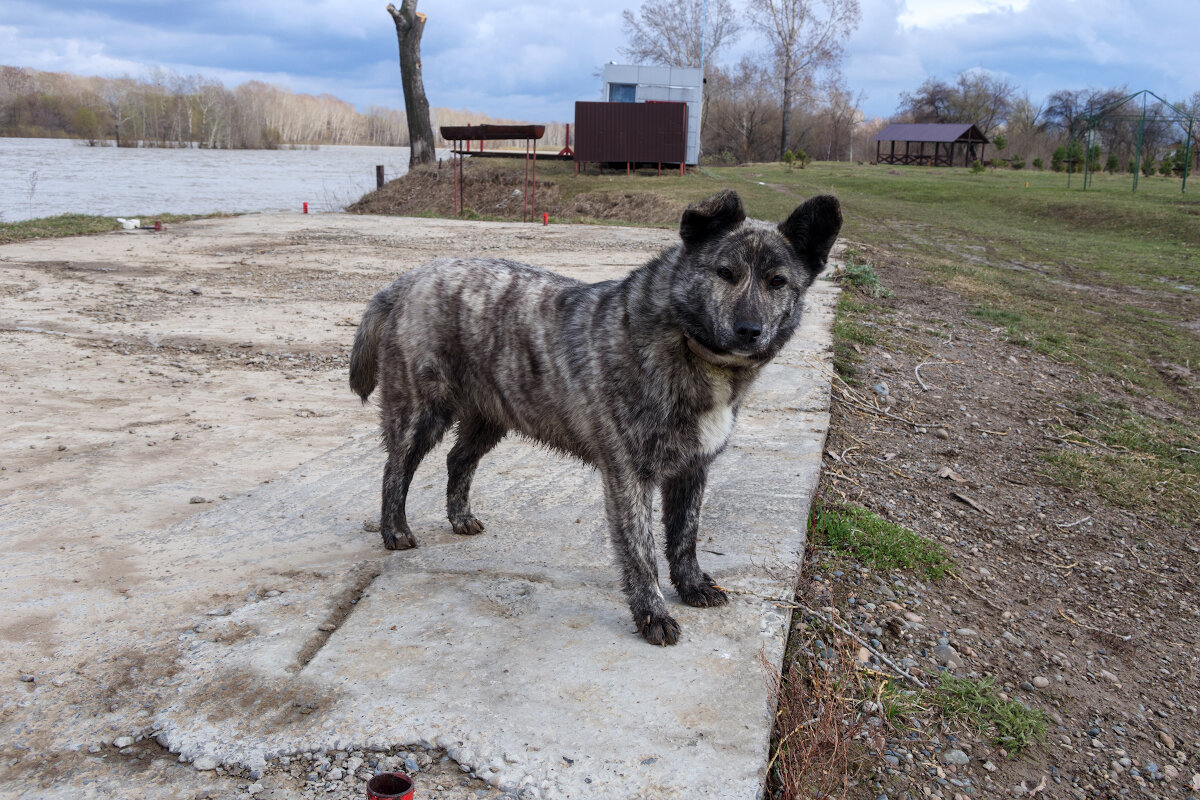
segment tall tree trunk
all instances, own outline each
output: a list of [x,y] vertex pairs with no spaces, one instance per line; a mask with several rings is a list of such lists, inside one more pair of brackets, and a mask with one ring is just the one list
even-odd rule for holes
[[783,162],[785,152],[790,149],[791,114],[793,101],[793,70],[789,59],[784,68],[781,109],[781,135],[779,153],[779,160]]
[[401,8],[397,9],[391,3],[386,8],[394,20],[398,39],[401,75],[410,142],[410,167],[422,164],[433,164],[436,160],[433,134],[430,121],[429,106],[425,93],[421,71],[420,42],[427,16],[416,11],[417,0],[403,0]]

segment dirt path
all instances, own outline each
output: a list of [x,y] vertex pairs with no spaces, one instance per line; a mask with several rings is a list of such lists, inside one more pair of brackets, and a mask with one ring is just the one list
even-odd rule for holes
[[[139,589],[171,570],[159,556],[165,546],[148,535],[240,494],[376,427],[374,412],[361,406],[346,385],[346,359],[359,314],[368,299],[401,271],[439,256],[500,254],[596,281],[622,274],[676,238],[669,230],[479,223],[341,215],[259,215],[174,225],[166,233],[134,232],[0,246],[0,404],[6,417],[0,451],[0,534],[4,548],[0,640],[0,787],[38,797],[38,784],[83,762],[114,756],[109,774],[156,769],[180,791],[233,786],[173,765],[162,753],[116,759],[116,743],[136,727],[136,698],[141,681],[170,679],[154,672],[153,655],[124,649],[123,640],[172,642],[177,634],[164,622],[219,600],[200,590],[157,600],[153,609],[137,602]],[[218,553],[197,552],[191,563],[197,588],[222,583],[261,592],[287,588],[289,553],[281,552],[272,576],[258,575]],[[45,706],[67,715],[58,725],[96,732],[89,754],[60,752],[29,725],[29,709]]]
[[[1139,502],[1118,507],[1091,487],[1069,490],[1050,476],[1050,459],[1106,445],[1070,432],[1087,428],[1089,401],[1121,409],[1137,400],[1114,381],[1082,373],[1013,340],[1006,330],[970,315],[971,303],[883,251],[849,244],[874,263],[890,298],[857,298],[873,309],[850,317],[875,343],[851,346],[855,385],[835,382],[821,493],[825,504],[858,504],[943,546],[961,567],[959,577],[927,582],[911,572],[872,570],[816,546],[801,593],[814,606],[831,607],[877,650],[932,682],[941,671],[972,681],[994,679],[998,693],[1046,713],[1046,738],[1013,759],[996,727],[975,731],[927,713],[893,726],[874,716],[871,753],[848,794],[856,799],[1044,796],[1053,798],[1194,797],[1200,794],[1200,646],[1196,582],[1200,561],[1196,523],[1173,525],[1164,504]],[[809,632],[806,647],[820,659],[819,632]]]

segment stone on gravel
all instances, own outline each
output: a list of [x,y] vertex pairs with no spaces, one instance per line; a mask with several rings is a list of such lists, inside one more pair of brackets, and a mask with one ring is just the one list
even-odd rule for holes
[[1175,749],[1175,740],[1170,734],[1164,731],[1158,731],[1158,740],[1169,750],[1174,751]]
[[121,736],[113,740],[113,746],[119,749],[131,746],[135,741],[133,737],[127,736]]
[[961,749],[953,749],[942,753],[942,762],[949,765],[966,765],[970,760],[969,756]]
[[953,646],[946,644],[939,644],[932,649],[933,656],[938,663],[946,666],[951,669],[957,669],[963,666],[962,656],[958,652]]
[[192,763],[194,768],[200,771],[208,771],[216,769],[218,762],[213,758],[205,756],[202,756],[195,759]]
[[1043,676],[1037,676],[1032,679],[1032,683],[1034,687],[1041,688],[1045,688],[1049,686],[1050,680]]

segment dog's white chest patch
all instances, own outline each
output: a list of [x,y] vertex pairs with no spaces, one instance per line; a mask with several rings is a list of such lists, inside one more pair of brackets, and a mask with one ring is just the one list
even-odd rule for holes
[[734,421],[733,412],[730,404],[731,390],[728,381],[719,381],[714,388],[715,406],[699,416],[698,423],[700,449],[705,454],[715,453],[725,445],[732,431]]

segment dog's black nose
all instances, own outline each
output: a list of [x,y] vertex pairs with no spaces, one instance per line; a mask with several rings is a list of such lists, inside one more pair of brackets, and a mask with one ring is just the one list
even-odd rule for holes
[[740,321],[735,324],[735,332],[738,338],[744,342],[753,342],[759,337],[762,331],[760,325],[756,323],[748,321]]

